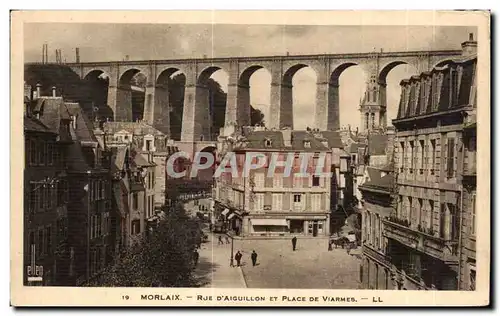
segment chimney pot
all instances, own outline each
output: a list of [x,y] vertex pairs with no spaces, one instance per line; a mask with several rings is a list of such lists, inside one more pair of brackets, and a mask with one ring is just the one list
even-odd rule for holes
[[54,85],[52,88],[52,96],[55,97],[57,96],[56,89],[56,88]]
[[41,88],[43,86],[39,83],[37,83],[36,88],[36,97],[39,98],[41,97]]
[[473,41],[474,40],[473,37],[473,33],[469,33],[469,41]]

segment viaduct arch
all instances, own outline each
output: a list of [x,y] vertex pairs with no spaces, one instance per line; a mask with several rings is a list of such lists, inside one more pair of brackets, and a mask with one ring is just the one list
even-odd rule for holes
[[440,66],[461,56],[462,50],[441,50],[437,51],[387,52],[341,54],[221,58],[104,62],[72,63],[68,64],[81,78],[101,72],[109,75],[109,81],[107,102],[113,113],[113,120],[118,121],[130,120],[131,109],[130,86],[126,84],[128,78],[141,71],[147,78],[146,94],[143,117],[147,122],[160,130],[169,133],[169,115],[168,84],[171,74],[180,71],[186,76],[181,142],[209,141],[211,136],[206,81],[215,71],[223,69],[229,77],[225,118],[225,124],[248,125],[250,121],[250,106],[249,79],[254,72],[265,67],[271,74],[271,98],[269,124],[270,128],[293,127],[292,88],[292,77],[299,70],[305,67],[310,67],[316,72],[317,78],[316,108],[315,115],[316,126],[321,130],[339,130],[339,76],[348,68],[355,65],[360,66],[368,78],[376,78],[380,102],[386,102],[386,76],[393,68],[401,64],[409,64],[420,72],[431,70],[435,66]]

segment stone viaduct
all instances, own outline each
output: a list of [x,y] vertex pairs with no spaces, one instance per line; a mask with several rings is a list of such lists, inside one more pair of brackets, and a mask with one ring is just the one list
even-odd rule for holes
[[130,80],[136,73],[141,72],[147,77],[143,118],[150,124],[163,131],[169,128],[169,106],[168,81],[172,74],[180,70],[186,77],[181,142],[209,141],[211,123],[209,114],[207,80],[216,71],[222,69],[229,75],[225,123],[242,126],[250,124],[250,105],[249,82],[251,76],[257,69],[266,68],[271,75],[270,117],[266,119],[269,128],[293,127],[292,88],[292,76],[303,67],[310,67],[316,72],[317,80],[315,127],[321,130],[339,130],[339,78],[343,71],[354,65],[359,65],[371,80],[375,79],[379,89],[381,103],[386,104],[386,78],[391,69],[400,64],[408,64],[413,66],[420,72],[429,70],[436,66],[440,66],[461,55],[461,50],[442,50],[436,51],[378,52],[366,53],[252,57],[211,58],[193,59],[129,61],[73,63],[68,64],[82,79],[106,73],[109,77],[108,104],[113,111],[115,121],[132,121],[132,113]]

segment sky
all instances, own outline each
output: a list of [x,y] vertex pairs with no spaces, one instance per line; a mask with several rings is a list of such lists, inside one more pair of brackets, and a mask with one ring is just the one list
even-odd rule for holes
[[[24,25],[24,56],[26,62],[41,61],[42,45],[48,43],[49,60],[55,61],[55,49],[61,49],[63,57],[68,62],[75,62],[75,48],[80,47],[81,62],[123,60],[127,54],[131,60],[168,59],[214,57],[261,56],[272,55],[321,54],[329,53],[333,54],[367,52],[385,50],[383,52],[443,49],[460,49],[460,44],[468,38],[468,33],[478,34],[474,27],[452,26],[361,26],[309,25],[177,24],[139,24],[55,23],[33,23]],[[340,125],[355,128],[360,125],[359,103],[365,89],[365,75],[359,66],[352,66],[343,72],[340,78]],[[294,129],[303,129],[314,126],[314,115],[316,88],[316,74],[311,68],[303,68],[293,76]],[[250,80],[250,92],[251,104],[262,111],[267,119],[269,115],[270,89],[270,75],[264,68],[254,73]],[[411,66],[401,65],[393,69],[387,76],[388,122],[396,116],[400,93],[399,84],[401,80],[417,73]],[[212,78],[221,84],[222,88],[227,91],[227,74],[222,69],[213,74]]]

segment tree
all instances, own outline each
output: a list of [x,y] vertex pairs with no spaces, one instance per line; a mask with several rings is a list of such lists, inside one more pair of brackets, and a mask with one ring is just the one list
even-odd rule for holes
[[88,286],[123,287],[149,287],[153,286],[170,287],[189,287],[198,286],[193,275],[193,252],[201,241],[202,233],[198,221],[188,216],[181,204],[177,203],[171,209],[164,209],[165,217],[148,237],[127,249],[117,258],[113,264],[103,271],[99,278],[91,282]]

